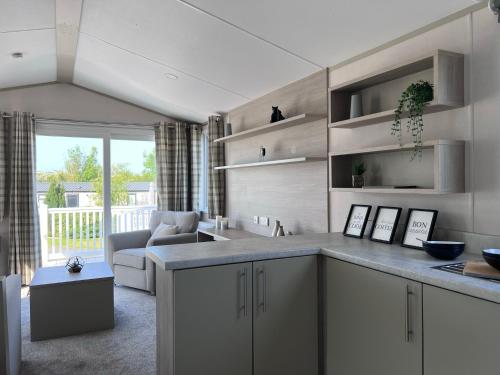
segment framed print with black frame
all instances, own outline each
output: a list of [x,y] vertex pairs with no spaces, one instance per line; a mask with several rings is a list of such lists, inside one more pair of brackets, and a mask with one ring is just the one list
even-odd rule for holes
[[369,216],[372,206],[368,205],[361,205],[353,204],[350,209],[348,217],[343,232],[344,236],[359,238],[363,237]]
[[422,242],[431,239],[438,213],[438,211],[436,210],[419,209],[411,208],[409,210],[401,245],[405,247],[417,249],[422,249],[423,247]]
[[383,243],[392,244],[394,239],[402,209],[398,207],[378,206],[376,212],[370,234],[370,240]]

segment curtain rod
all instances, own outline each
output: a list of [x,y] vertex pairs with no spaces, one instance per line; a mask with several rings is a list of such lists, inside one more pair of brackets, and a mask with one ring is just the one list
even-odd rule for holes
[[[153,123],[149,124],[131,123],[117,122],[93,121],[87,121],[64,119],[58,119],[38,118],[33,115],[34,121],[49,122],[65,122],[75,124],[81,124],[104,125],[109,125],[111,126],[116,125],[125,126],[148,127],[152,127],[156,126],[160,124],[160,122]],[[12,118],[13,115],[5,113],[1,115],[4,118]],[[203,126],[202,124],[197,124],[185,123],[189,126]],[[168,123],[168,125],[173,127],[176,123]]]

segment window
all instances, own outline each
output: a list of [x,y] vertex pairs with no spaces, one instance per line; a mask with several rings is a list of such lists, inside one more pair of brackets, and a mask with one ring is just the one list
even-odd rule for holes
[[66,207],[79,207],[79,194],[66,194]]
[[42,266],[64,265],[68,257],[74,255],[82,256],[88,261],[104,261],[106,237],[113,232],[131,231],[149,228],[149,218],[152,210],[156,209],[156,181],[154,132],[151,127],[139,126],[101,125],[53,120],[37,121],[37,186],[42,242]]

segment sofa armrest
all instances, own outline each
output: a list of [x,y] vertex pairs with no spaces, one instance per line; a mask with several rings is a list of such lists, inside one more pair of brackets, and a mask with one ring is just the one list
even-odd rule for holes
[[132,248],[144,248],[147,242],[151,236],[151,233],[149,229],[145,230],[141,230],[121,233],[117,233],[109,235],[109,239],[108,248],[111,253],[115,251]]
[[162,237],[158,237],[151,241],[151,246],[173,245],[174,244],[194,243],[197,242],[197,233],[182,233],[180,234],[170,235]]

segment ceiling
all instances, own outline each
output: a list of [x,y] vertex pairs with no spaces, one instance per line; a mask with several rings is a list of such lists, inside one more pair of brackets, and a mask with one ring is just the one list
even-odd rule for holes
[[[170,116],[203,122],[210,114],[227,111],[282,86],[380,45],[476,3],[472,0],[357,0],[252,0],[147,0],[20,0],[0,0],[0,88],[12,87],[56,81],[58,77],[58,62],[70,60],[73,83]],[[67,32],[67,20],[57,20],[56,3],[72,1],[78,7],[75,44],[72,59],[59,60],[56,52],[68,49],[58,48],[57,30]],[[23,59],[13,59],[11,54],[18,51],[25,53]],[[177,79],[168,79],[167,74],[174,75]]]

